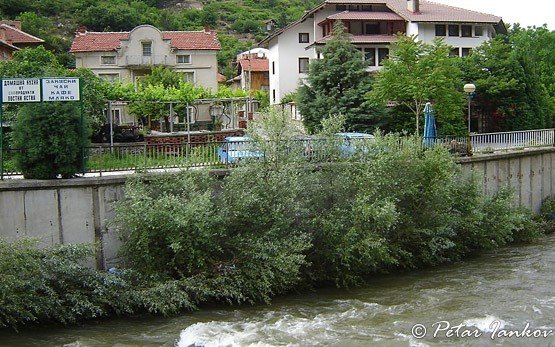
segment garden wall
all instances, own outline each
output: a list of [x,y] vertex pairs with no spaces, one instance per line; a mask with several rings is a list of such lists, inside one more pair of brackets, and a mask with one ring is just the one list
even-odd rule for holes
[[[114,215],[114,203],[122,198],[126,176],[113,176],[109,177],[85,178],[66,180],[43,181],[29,180],[6,180],[0,182],[0,237],[11,240],[23,237],[38,237],[41,247],[47,247],[58,244],[95,242],[100,246],[96,255],[96,267],[103,269],[114,266],[118,263],[117,250],[120,244],[115,226],[112,222]],[[555,148],[542,149],[480,156],[458,159],[465,174],[476,173],[486,193],[493,194],[501,187],[508,186],[514,189],[516,193],[515,199],[517,203],[538,212],[543,199],[554,194],[555,168]],[[225,175],[225,170],[213,171],[218,175]]]

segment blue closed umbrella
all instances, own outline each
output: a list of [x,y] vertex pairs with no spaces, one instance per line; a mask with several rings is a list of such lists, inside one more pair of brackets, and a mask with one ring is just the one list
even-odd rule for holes
[[427,146],[434,145],[437,134],[435,118],[431,103],[427,102],[424,109],[425,121],[423,140],[423,144]]

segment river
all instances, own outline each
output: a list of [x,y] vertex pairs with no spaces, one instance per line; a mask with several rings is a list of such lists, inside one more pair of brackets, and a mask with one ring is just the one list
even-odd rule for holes
[[[459,263],[411,273],[381,276],[362,288],[351,290],[328,289],[277,298],[269,305],[205,308],[200,311],[172,318],[145,318],[117,319],[64,328],[39,328],[15,333],[7,331],[0,332],[0,345],[5,346],[180,346],[405,346],[555,346],[555,234],[533,245],[504,248]],[[427,333],[424,338],[418,339],[412,334],[422,334],[424,327]],[[541,337],[517,337],[537,334]],[[513,337],[502,337],[511,333]]]

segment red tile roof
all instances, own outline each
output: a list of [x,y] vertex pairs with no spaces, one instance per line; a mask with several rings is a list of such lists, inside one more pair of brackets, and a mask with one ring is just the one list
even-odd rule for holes
[[404,21],[404,18],[395,13],[391,12],[372,12],[344,11],[327,17],[327,19],[334,20],[373,20]]
[[[129,39],[129,32],[78,32],[75,37],[70,50],[71,53],[82,52],[100,52],[113,51],[120,47],[121,40]],[[211,32],[199,31],[195,32],[177,31],[166,31],[162,32],[163,40],[170,40],[173,48],[181,50],[218,50],[222,48],[215,32]]]
[[129,32],[87,32],[85,33],[77,33],[76,37],[75,37],[70,50],[71,53],[97,51],[99,52],[112,51],[116,50],[120,45],[120,41],[129,38]]
[[204,31],[195,32],[173,31],[166,31],[162,33],[164,39],[170,39],[173,47],[184,50],[220,50],[221,46],[216,33],[211,31],[206,32]]
[[243,71],[260,72],[265,72],[269,71],[269,63],[268,59],[242,59],[244,60],[239,60],[239,63]]
[[320,10],[329,5],[341,4],[342,5],[349,4],[370,5],[374,4],[379,5],[386,5],[387,7],[407,21],[418,22],[429,22],[480,23],[498,24],[502,21],[501,17],[493,15],[427,1],[420,1],[420,12],[413,13],[407,9],[407,0],[325,0],[323,3],[308,11],[298,20],[281,29],[275,31],[259,42],[259,46],[265,45],[272,39],[290,28],[303,22]]
[[420,12],[414,13],[408,10],[406,0],[326,0],[325,4],[386,4],[386,6],[399,15],[409,21],[416,22],[459,22],[482,23],[486,23],[497,24],[503,19],[498,16],[451,6],[437,3],[430,1],[420,1]]
[[19,48],[15,46],[10,44],[7,42],[3,40],[0,40],[0,46],[6,47],[7,48],[13,51],[15,51],[19,50]]
[[45,41],[18,29],[7,24],[0,24],[0,30],[5,30],[5,41],[11,44],[18,45],[16,44],[41,43]]

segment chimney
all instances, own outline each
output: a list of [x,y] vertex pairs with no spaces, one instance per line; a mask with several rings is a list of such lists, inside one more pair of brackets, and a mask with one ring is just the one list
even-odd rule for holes
[[407,7],[410,12],[414,13],[418,13],[420,12],[419,5],[419,0],[407,0]]

